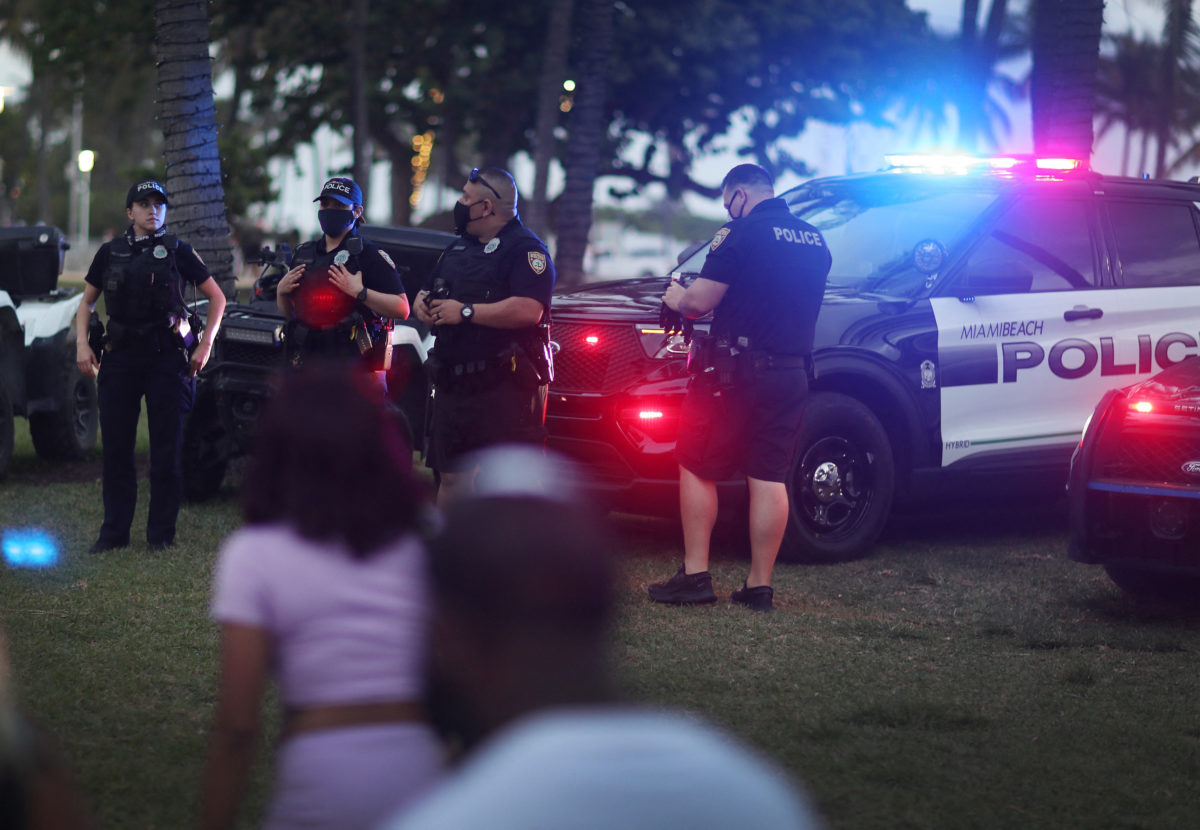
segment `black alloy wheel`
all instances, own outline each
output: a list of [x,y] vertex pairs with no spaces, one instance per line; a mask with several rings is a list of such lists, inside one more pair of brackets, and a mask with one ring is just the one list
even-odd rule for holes
[[869,407],[848,395],[829,392],[812,393],[806,402],[802,427],[788,487],[791,515],[780,557],[787,561],[842,562],[868,554],[885,526],[891,507],[895,484],[894,459],[887,432]]

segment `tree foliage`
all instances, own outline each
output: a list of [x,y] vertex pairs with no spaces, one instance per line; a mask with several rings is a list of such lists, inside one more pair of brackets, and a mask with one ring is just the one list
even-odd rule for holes
[[[936,36],[904,0],[617,0],[611,3],[614,26],[596,174],[619,174],[622,194],[661,184],[673,200],[689,189],[712,195],[716,184],[693,179],[694,162],[745,138],[745,155],[775,171],[812,172],[805,159],[792,156],[783,140],[799,136],[810,121],[885,124],[898,103],[934,114],[968,97],[951,88],[954,41]],[[362,58],[370,152],[392,162],[393,222],[408,222],[414,136],[434,135],[433,175],[452,186],[472,165],[509,164],[514,155],[533,147],[553,0],[504,5],[482,0],[370,0]],[[270,158],[289,158],[323,126],[348,131],[354,119],[352,88],[353,17],[345,0],[211,0],[215,68],[232,89],[217,110],[228,206],[235,216],[273,197],[266,171]],[[152,0],[106,3],[101,14],[94,0],[11,0],[0,5],[0,36],[30,57],[36,79],[25,114],[31,124],[45,123],[51,146],[40,168],[23,163],[28,181],[57,181],[58,173],[50,159],[77,92],[84,96],[86,138],[101,160],[94,183],[98,204],[111,204],[131,173],[159,170],[162,145],[153,119]],[[577,13],[569,36],[567,72],[575,78],[592,31]],[[563,159],[571,129],[571,113],[556,115],[556,154]],[[1012,41],[997,41],[993,52],[1008,49]],[[631,161],[630,150],[640,144],[646,150]]]
[[628,147],[645,135],[652,137],[638,160],[627,162],[614,157],[609,171],[625,176],[635,189],[652,182],[662,183],[673,198],[689,189],[713,195],[716,183],[698,183],[691,178],[692,161],[719,149],[743,116],[746,120],[749,143],[743,153],[777,173],[789,170],[804,175],[811,173],[804,160],[791,157],[778,141],[800,135],[810,119],[842,125],[858,119],[884,124],[886,110],[908,86],[911,64],[922,46],[935,42],[922,15],[909,10],[901,0],[798,0],[784,4],[769,0],[630,0],[618,15],[617,48],[612,71],[612,130],[617,146]]

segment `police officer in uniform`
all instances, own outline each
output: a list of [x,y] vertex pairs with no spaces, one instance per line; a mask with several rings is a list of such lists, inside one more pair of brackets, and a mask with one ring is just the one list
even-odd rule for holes
[[672,282],[662,300],[669,308],[692,320],[714,311],[709,338],[695,340],[688,365],[693,376],[683,406],[677,454],[680,470],[680,500],[685,552],[683,564],[670,580],[649,586],[651,600],[682,605],[716,601],[708,568],[710,536],[717,514],[716,481],[728,479],[740,471],[748,481],[750,508],[751,568],[742,588],[731,593],[731,601],[767,612],[773,605],[772,571],[790,514],[785,483],[801,421],[816,321],[832,257],[817,229],[791,215],[784,200],[775,198],[771,174],[755,164],[734,166],[722,182],[723,204],[731,219],[714,234],[701,274],[688,288]]
[[277,307],[292,321],[288,330],[289,355],[296,365],[314,357],[359,361],[382,380],[390,361],[392,319],[406,319],[409,313],[409,303],[396,268],[388,254],[358,234],[363,215],[363,194],[358,184],[346,177],[334,177],[325,182],[315,202],[319,203],[318,218],[324,236],[298,246],[289,263],[290,269],[276,286]]
[[470,491],[473,471],[459,463],[463,455],[496,443],[545,443],[545,399],[551,372],[549,349],[549,311],[556,273],[544,243],[522,224],[517,211],[518,191],[512,176],[501,168],[472,169],[453,212],[459,238],[447,248],[414,302],[418,319],[432,327],[437,339],[427,365],[432,383],[425,461],[440,477],[438,500],[443,506],[460,493]]
[[[166,230],[167,193],[159,181],[147,180],[134,184],[127,193],[126,213],[132,223],[123,235],[101,245],[87,273],[85,290],[75,319],[77,360],[80,371],[97,377],[103,445],[103,496],[105,517],[92,553],[128,546],[137,497],[134,448],[143,395],[145,399],[149,424],[150,500],[146,539],[152,551],[173,545],[182,492],[181,447],[183,421],[194,400],[196,374],[205,366],[225,309],[226,298],[194,248]],[[89,321],[102,292],[109,319],[100,359],[89,343]],[[194,286],[209,300],[205,333],[198,330],[198,318],[190,316],[184,300],[185,285]]]

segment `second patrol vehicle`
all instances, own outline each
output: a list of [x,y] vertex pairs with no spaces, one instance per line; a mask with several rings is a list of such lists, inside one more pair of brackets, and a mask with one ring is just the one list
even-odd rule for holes
[[[783,194],[793,213],[821,230],[834,258],[813,349],[815,373],[788,483],[792,514],[782,555],[793,560],[837,561],[865,554],[882,532],[895,498],[946,490],[963,493],[1000,479],[1061,489],[1085,420],[1105,390],[1135,382],[1200,351],[1200,184],[1102,176],[1069,159],[903,157],[879,172],[813,180]],[[614,508],[644,512],[676,505],[677,470],[673,455],[679,408],[687,382],[684,343],[657,325],[663,279],[638,279],[599,285],[555,298],[553,339],[559,349],[547,418],[551,445],[582,460],[592,471],[591,487]],[[706,245],[680,260],[675,275],[698,274],[708,249]]]

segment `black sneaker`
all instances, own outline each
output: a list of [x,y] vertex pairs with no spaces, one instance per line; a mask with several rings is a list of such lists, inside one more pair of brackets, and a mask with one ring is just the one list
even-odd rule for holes
[[666,581],[649,585],[648,591],[650,598],[656,602],[682,605],[687,604],[707,604],[716,602],[716,596],[713,590],[711,576],[708,571],[686,574],[682,565],[676,574]]
[[98,553],[128,547],[130,541],[126,540],[113,540],[100,537],[88,549],[88,553]]
[[172,540],[158,540],[158,541],[147,542],[147,549],[152,552],[163,551],[173,547],[175,542]]
[[731,602],[743,605],[757,611],[770,612],[773,607],[773,589],[769,586],[760,586],[752,588],[747,587],[744,583],[742,588],[733,592],[730,597]]

